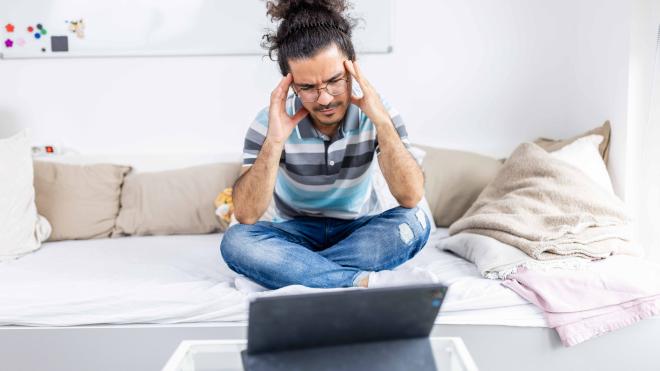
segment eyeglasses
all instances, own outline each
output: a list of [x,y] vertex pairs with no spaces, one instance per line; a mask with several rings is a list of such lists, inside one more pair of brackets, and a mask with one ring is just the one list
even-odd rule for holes
[[348,78],[344,78],[337,80],[328,82],[324,87],[318,88],[310,87],[294,88],[294,93],[299,97],[302,102],[307,103],[312,103],[317,101],[320,95],[320,90],[325,90],[329,94],[333,96],[338,96],[346,93]]

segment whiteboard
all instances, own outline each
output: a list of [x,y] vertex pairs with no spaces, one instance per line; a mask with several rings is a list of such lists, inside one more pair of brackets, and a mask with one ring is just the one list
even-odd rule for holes
[[[274,27],[266,13],[266,3],[262,0],[0,0],[0,57],[6,58],[137,56],[192,55],[263,55],[267,52],[260,46],[265,29]],[[362,19],[354,33],[353,39],[357,53],[386,53],[391,51],[392,0],[354,0],[351,14]],[[80,26],[80,19],[85,26],[82,30],[74,28]],[[56,51],[64,48],[68,51]]]

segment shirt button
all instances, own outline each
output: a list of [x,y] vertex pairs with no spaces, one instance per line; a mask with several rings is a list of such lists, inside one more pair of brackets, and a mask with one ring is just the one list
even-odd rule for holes
[[335,162],[334,161],[330,161],[329,164],[330,166],[334,166]]

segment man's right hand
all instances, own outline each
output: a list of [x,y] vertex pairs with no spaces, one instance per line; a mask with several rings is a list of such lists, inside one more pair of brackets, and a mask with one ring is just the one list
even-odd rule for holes
[[303,107],[291,117],[286,113],[286,102],[288,90],[293,80],[291,74],[289,73],[283,77],[279,84],[271,94],[269,112],[269,117],[267,138],[276,143],[281,144],[287,139],[295,127],[302,119],[308,115],[308,111]]

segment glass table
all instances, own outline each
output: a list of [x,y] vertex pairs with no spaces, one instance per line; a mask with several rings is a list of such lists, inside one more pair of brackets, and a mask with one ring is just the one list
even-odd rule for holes
[[[192,371],[243,370],[241,351],[245,349],[247,344],[245,340],[187,340],[182,341],[165,366],[162,371]],[[437,370],[450,371],[474,371],[478,370],[465,345],[461,339],[456,337],[431,337],[427,339],[414,339],[425,342],[424,346],[429,347],[428,353]],[[354,344],[352,349],[357,349],[362,345]]]

